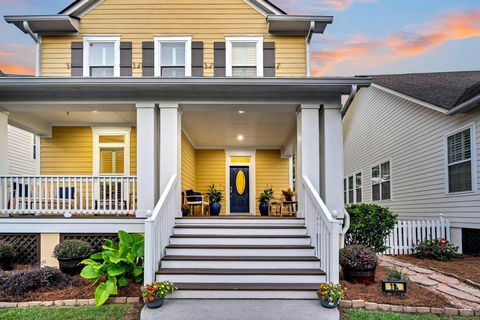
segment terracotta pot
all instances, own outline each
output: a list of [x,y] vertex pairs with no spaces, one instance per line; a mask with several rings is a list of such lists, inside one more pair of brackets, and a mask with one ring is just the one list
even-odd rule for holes
[[153,301],[147,301],[146,304],[147,308],[153,309],[160,308],[164,303],[164,298],[158,298]]
[[0,268],[3,270],[12,270],[13,268],[13,257],[2,257],[4,258],[0,258]]
[[83,269],[84,265],[81,265],[80,262],[89,257],[83,257],[85,258],[69,259],[57,259],[59,262],[59,267],[62,272],[69,275],[76,275],[80,274],[81,270]]
[[369,284],[373,284],[375,281],[375,277],[376,267],[367,269],[358,269],[342,267],[345,280],[352,283],[359,283],[369,285]]

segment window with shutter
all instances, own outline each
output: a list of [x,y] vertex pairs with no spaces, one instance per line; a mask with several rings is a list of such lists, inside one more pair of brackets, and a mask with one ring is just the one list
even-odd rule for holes
[[83,76],[88,77],[115,77],[120,76],[120,37],[112,37],[96,36],[94,37],[84,37],[84,51]]
[[376,166],[372,167],[372,201],[388,200],[391,199],[391,182],[390,165],[389,161]]
[[241,77],[263,77],[263,37],[226,37],[226,76]]
[[460,132],[447,136],[447,149],[448,189],[448,193],[465,192],[473,191],[473,185],[472,148],[472,128],[468,128]]
[[155,37],[155,76],[166,77],[191,77],[191,37]]

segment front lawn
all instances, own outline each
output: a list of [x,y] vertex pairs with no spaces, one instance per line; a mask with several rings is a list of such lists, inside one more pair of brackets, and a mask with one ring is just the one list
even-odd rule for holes
[[460,317],[441,317],[433,315],[409,315],[401,313],[382,312],[376,311],[372,311],[356,310],[350,309],[352,310],[343,310],[341,313],[341,320],[466,320],[474,318]]
[[47,307],[23,308],[0,309],[0,319],[5,320],[58,320],[62,319],[75,320],[118,320],[122,319],[131,320],[135,320],[139,319],[140,306],[135,305],[126,304],[124,305],[105,305],[101,307]]

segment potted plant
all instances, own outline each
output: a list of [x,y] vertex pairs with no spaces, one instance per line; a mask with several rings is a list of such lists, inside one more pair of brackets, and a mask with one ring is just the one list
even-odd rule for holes
[[190,211],[189,206],[187,204],[183,204],[181,209],[182,215],[183,217],[188,216],[188,215]]
[[320,286],[320,290],[316,291],[319,298],[320,303],[323,307],[332,309],[337,307],[339,303],[340,299],[342,299],[345,290],[342,288],[340,284],[326,283],[322,283]]
[[215,188],[214,184],[213,184],[208,187],[208,191],[207,194],[209,198],[210,208],[210,214],[213,216],[218,216],[221,210],[221,207],[222,193]]
[[268,216],[269,214],[269,201],[273,198],[274,192],[272,187],[270,186],[271,187],[266,187],[260,195],[259,198],[259,209],[261,216]]
[[295,192],[290,189],[292,188],[288,188],[288,190],[282,190],[282,193],[285,199],[285,201],[292,201],[294,196],[295,196],[296,193]]
[[80,240],[73,239],[71,240],[66,240],[60,243],[55,246],[53,255],[59,262],[59,266],[61,271],[67,274],[72,275],[80,274],[83,267],[84,266],[79,263],[90,256],[92,252],[91,246],[88,242]]
[[13,246],[7,242],[3,241],[0,241],[0,268],[4,270],[11,270],[13,267],[13,260],[15,256],[15,250]]
[[361,245],[349,245],[340,250],[340,264],[342,268],[345,280],[355,283],[370,284],[374,283],[375,279],[375,273],[378,262],[377,256],[375,254],[371,249]]
[[141,287],[142,296],[147,307],[151,309],[159,308],[164,304],[164,300],[167,295],[174,293],[177,289],[173,284],[168,281],[164,281],[162,282],[154,282],[145,286]]

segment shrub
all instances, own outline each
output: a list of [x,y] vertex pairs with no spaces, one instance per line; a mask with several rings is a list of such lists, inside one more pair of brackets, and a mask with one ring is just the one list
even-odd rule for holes
[[164,281],[162,282],[154,282],[145,286],[142,286],[141,290],[143,299],[144,299],[144,302],[154,301],[156,299],[162,299],[166,297],[168,295],[174,293],[177,289],[173,284],[168,281]]
[[455,246],[448,241],[444,237],[439,239],[432,239],[421,242],[414,248],[415,256],[419,258],[426,259],[432,259],[442,261],[451,261],[457,254],[458,247]]
[[73,285],[78,283],[78,281],[71,277],[63,273],[58,269],[50,267],[35,267],[35,268],[12,272],[6,276],[0,284],[0,290],[1,290],[8,295],[16,297],[21,297],[27,294],[27,293],[41,289],[52,289],[63,288],[67,286]]
[[361,245],[349,245],[344,248],[340,249],[340,264],[343,268],[356,269],[368,269],[375,268],[378,263],[377,257],[373,251],[366,247]]
[[53,256],[58,259],[62,260],[83,259],[89,256],[92,250],[91,246],[88,242],[80,240],[65,240],[55,246]]
[[387,267],[386,270],[389,279],[400,280],[407,280],[408,278],[403,272],[402,270],[398,269],[395,267]]
[[350,227],[345,236],[345,244],[352,244],[363,245],[373,249],[372,250],[376,253],[380,253],[384,251],[388,248],[385,244],[385,237],[389,235],[395,224],[397,215],[387,208],[372,204],[353,204],[345,207],[351,218]]
[[14,257],[15,253],[15,249],[12,245],[7,242],[3,241],[0,241],[0,258],[9,258]]
[[110,295],[114,295],[118,293],[118,286],[125,286],[131,281],[138,283],[142,282],[143,278],[144,236],[139,234],[130,234],[124,231],[118,231],[119,243],[117,244],[110,240],[105,240],[102,247],[103,251],[92,255],[89,259],[83,260],[81,263],[85,265],[80,275],[85,278],[91,280],[94,284],[98,284],[94,294],[95,304],[98,306],[104,304]]

